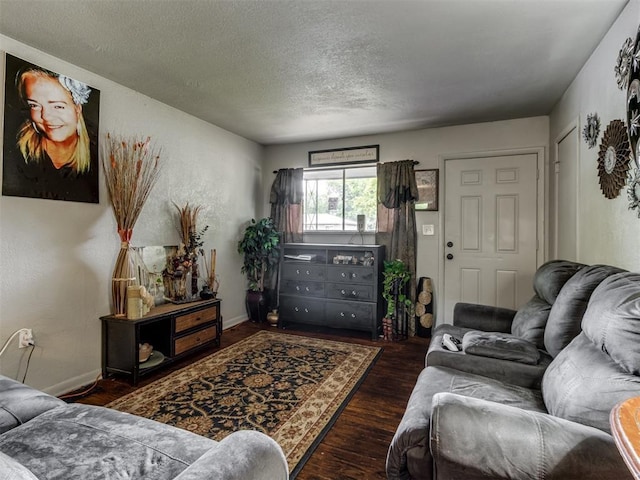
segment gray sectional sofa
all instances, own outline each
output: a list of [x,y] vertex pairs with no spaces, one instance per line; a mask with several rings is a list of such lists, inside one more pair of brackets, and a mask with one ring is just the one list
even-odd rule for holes
[[70,404],[8,378],[0,376],[0,480],[133,480],[137,479],[152,480],[268,480],[289,479],[287,462],[279,445],[269,437],[257,431],[238,431],[217,442],[186,431],[146,419],[102,407],[77,404]]
[[[640,274],[627,272],[608,266],[579,266],[576,271],[566,279],[548,304],[548,325],[543,326],[542,351],[548,361],[538,371],[540,377],[525,368],[522,379],[518,370],[523,363],[514,359],[494,358],[462,352],[428,354],[426,367],[419,376],[403,417],[390,445],[386,465],[388,479],[554,479],[563,480],[632,479],[610,435],[609,414],[614,405],[626,399],[640,395]],[[550,277],[536,288],[536,296],[543,295]]]

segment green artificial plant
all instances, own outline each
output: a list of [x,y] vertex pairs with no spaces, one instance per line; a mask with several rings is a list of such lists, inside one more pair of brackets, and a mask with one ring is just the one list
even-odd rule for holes
[[243,237],[238,243],[238,252],[244,255],[244,260],[241,272],[246,274],[249,285],[249,290],[261,292],[265,291],[265,280],[268,274],[277,263],[279,258],[279,251],[278,247],[280,240],[280,236],[271,218],[264,218],[257,221],[253,218],[250,224],[246,227]]
[[391,318],[395,317],[396,307],[398,303],[406,307],[410,312],[413,306],[411,299],[405,294],[406,286],[409,282],[411,278],[411,274],[406,264],[397,258],[396,260],[384,262],[383,277],[383,286],[382,295],[385,300],[387,305],[386,318]]

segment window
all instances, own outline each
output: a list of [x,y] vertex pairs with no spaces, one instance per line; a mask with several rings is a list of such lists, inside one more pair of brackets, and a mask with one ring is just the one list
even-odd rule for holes
[[376,201],[377,178],[375,166],[314,170],[304,170],[305,197],[304,202],[304,231],[310,232],[327,231],[358,231],[358,215],[364,215],[365,221],[365,231],[375,231],[377,206]]

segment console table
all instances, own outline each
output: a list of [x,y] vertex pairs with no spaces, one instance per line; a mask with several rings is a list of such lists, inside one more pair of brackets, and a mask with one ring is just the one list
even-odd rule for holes
[[290,243],[283,245],[280,266],[279,297],[279,326],[283,328],[290,323],[308,324],[326,327],[368,331],[373,339],[377,339],[381,332],[381,322],[384,311],[381,292],[384,252],[384,245],[358,245]]
[[[222,318],[220,312],[220,298],[177,305],[173,304],[165,304],[154,307],[148,314],[139,319],[133,320],[112,315],[100,317],[102,324],[102,371],[104,378],[110,373],[126,374],[132,376],[132,384],[137,385],[140,376],[168,365],[176,360],[207,346],[219,346],[222,329]],[[146,362],[139,363],[139,344],[150,343],[153,347],[153,353]]]

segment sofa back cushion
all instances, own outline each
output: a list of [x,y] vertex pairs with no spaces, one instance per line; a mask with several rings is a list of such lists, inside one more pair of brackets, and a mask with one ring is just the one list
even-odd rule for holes
[[612,408],[621,401],[640,395],[640,320],[640,274],[624,272],[607,277],[593,292],[582,321],[582,332],[563,350],[555,358],[545,372],[542,384],[542,393],[546,408],[553,415],[610,432],[609,415]]
[[593,265],[582,268],[570,278],[566,282],[562,287],[555,301],[551,307],[544,332],[544,349],[554,357],[572,341],[581,332],[581,323],[589,301],[594,290],[604,279],[613,274],[623,272],[621,268],[605,265]]
[[604,280],[594,292],[586,313],[583,318],[582,328],[587,336],[596,347],[606,353],[625,371],[634,375],[640,375],[640,273],[625,272],[611,276]]
[[513,320],[511,333],[516,336],[527,340],[535,344],[540,348],[544,348],[544,332],[551,307],[566,281],[586,265],[570,261],[560,260],[552,260],[539,267],[534,275],[533,286],[535,294],[531,300],[519,308]]

